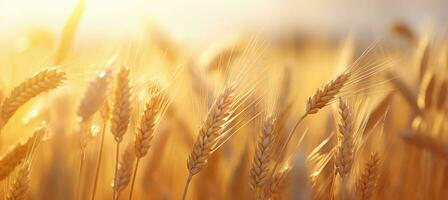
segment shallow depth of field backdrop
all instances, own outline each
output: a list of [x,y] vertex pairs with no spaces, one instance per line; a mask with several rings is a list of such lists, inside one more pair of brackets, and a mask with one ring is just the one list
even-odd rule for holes
[[245,1],[119,0],[0,0],[0,198],[9,199],[281,199],[446,199],[448,195],[448,97],[448,2],[442,0],[420,1],[337,1],[249,0]]

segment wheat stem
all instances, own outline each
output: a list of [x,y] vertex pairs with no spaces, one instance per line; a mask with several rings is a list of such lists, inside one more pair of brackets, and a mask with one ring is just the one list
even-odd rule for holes
[[96,169],[95,173],[94,178],[93,190],[91,199],[94,200],[95,198],[96,191],[99,174],[101,164],[102,160],[102,153],[104,144],[105,132],[107,124],[107,122],[108,121],[104,120],[101,134],[101,138],[97,162]]
[[77,186],[77,192],[78,198],[76,199],[78,199],[82,198],[81,191],[82,181],[82,179],[83,181],[82,176],[83,178],[82,173],[84,165],[85,151],[83,150],[81,150],[80,161],[79,170],[78,175],[79,173],[79,178]]
[[140,158],[137,158],[134,170],[132,177],[131,185],[130,187],[129,200],[133,199],[132,198],[134,186],[137,173],[139,164]]
[[[279,156],[283,155],[290,141],[291,140],[294,133],[299,126],[308,115],[308,113],[304,113],[295,124],[293,128],[289,133],[287,138],[281,149],[279,153]],[[271,177],[273,177],[274,174],[278,167],[280,163],[281,162],[276,162],[271,173]]]
[[184,189],[182,197],[182,200],[186,200],[186,198],[188,190],[192,177],[192,175],[190,174],[187,179]]
[[[117,142],[116,147],[116,155],[115,159],[114,176],[114,184],[118,183],[117,182],[117,174],[118,170],[119,156],[119,150],[120,144],[121,143]],[[114,188],[113,190],[113,198],[114,200],[118,199],[116,190]]]

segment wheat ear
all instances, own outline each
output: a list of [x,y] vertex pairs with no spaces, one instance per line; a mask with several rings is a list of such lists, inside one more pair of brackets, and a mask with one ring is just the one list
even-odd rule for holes
[[307,104],[306,109],[306,113],[309,114],[313,114],[317,113],[320,109],[324,107],[330,103],[340,91],[349,79],[350,77],[350,72],[347,72],[340,75],[328,83],[322,88],[318,89],[314,95],[309,98]]
[[132,109],[131,104],[131,88],[129,82],[129,70],[125,68],[121,68],[118,73],[116,78],[116,82],[114,90],[114,99],[113,106],[111,114],[112,114],[111,119],[111,131],[117,143],[121,142],[128,128]]
[[17,145],[10,151],[0,159],[0,180],[2,180],[8,176],[24,159],[34,146],[36,144],[41,140],[46,132],[46,129],[42,128],[35,131],[33,135],[23,144],[18,143],[20,144]]
[[[308,99],[305,112],[297,121],[294,126],[289,133],[286,140],[282,146],[280,152],[279,150],[279,155],[283,155],[288,145],[291,140],[294,133],[298,127],[308,115],[312,114],[316,114],[319,110],[327,105],[333,101],[350,79],[351,73],[350,71],[346,71],[346,72],[338,76],[334,79],[329,82],[315,92],[315,94]],[[273,176],[279,164],[280,163],[276,162],[272,171],[272,176]]]
[[91,199],[94,200],[95,198],[97,185],[98,181],[99,173],[102,161],[102,155],[104,143],[104,140],[106,132],[107,123],[109,115],[110,110],[109,109],[109,103],[107,98],[105,98],[105,99],[102,106],[99,111],[100,111],[100,114],[103,121],[103,127],[102,125],[100,144],[100,149],[98,153],[97,163],[96,165],[96,169],[94,177],[94,181],[93,186]]
[[140,159],[144,157],[147,153],[150,147],[153,136],[161,114],[162,114],[165,104],[165,98],[163,92],[158,85],[154,85],[150,91],[151,92],[151,96],[147,103],[140,119],[140,123],[135,135],[134,143],[135,147],[135,154],[137,158],[132,178],[131,187],[129,195],[129,199],[132,199],[134,184],[137,173],[138,168]]
[[335,161],[336,169],[339,175],[344,179],[348,176],[352,167],[353,159],[353,150],[352,127],[352,117],[349,108],[344,101],[340,100],[339,105],[339,112],[340,120],[338,125],[339,139],[339,144],[335,156]]
[[65,73],[59,71],[55,69],[46,69],[39,72],[30,78],[24,81],[14,88],[9,96],[4,99],[0,108],[0,129],[5,125],[16,111],[24,104],[29,100],[34,97],[41,93],[48,91],[55,88],[59,86],[65,78]]
[[199,131],[199,134],[187,161],[187,166],[189,174],[184,190],[182,199],[185,199],[188,189],[189,184],[193,176],[199,172],[207,163],[208,159],[214,150],[219,141],[219,138],[225,130],[225,128],[228,124],[229,119],[233,113],[234,109],[232,105],[233,105],[234,101],[234,96],[235,88],[230,86],[225,88],[223,92],[219,95],[216,101],[210,110],[205,121]]
[[[120,144],[127,130],[129,125],[132,107],[131,106],[131,88],[129,82],[129,70],[121,67],[116,77],[116,82],[114,90],[114,100],[111,115],[111,132],[116,142],[115,167],[114,177],[119,177],[117,176],[118,170],[118,165]],[[113,199],[117,198],[116,190],[113,190]]]
[[378,154],[374,153],[375,154],[372,154],[369,160],[366,164],[364,169],[358,180],[357,185],[357,193],[358,199],[363,200],[368,200],[372,198],[375,188],[376,182],[378,175],[379,162],[379,158]]
[[263,128],[259,137],[257,145],[255,152],[255,155],[252,162],[250,170],[250,185],[251,189],[260,192],[260,188],[262,188],[266,181],[269,177],[268,176],[270,171],[271,159],[273,148],[274,133],[275,117],[268,117],[263,123]]
[[80,118],[85,121],[92,117],[92,115],[100,109],[105,100],[107,94],[107,90],[111,77],[112,71],[109,69],[100,72],[89,84],[78,107],[77,113]]
[[20,200],[27,199],[28,197],[28,192],[30,185],[29,186],[30,178],[30,168],[29,164],[24,164],[17,173],[17,174],[8,190],[8,192],[5,199],[10,200]]
[[115,177],[114,178],[114,182],[112,186],[115,194],[114,199],[119,199],[119,198],[121,191],[125,189],[129,183],[131,178],[132,173],[132,169],[134,165],[135,158],[134,149],[132,143],[129,143],[126,148],[121,157],[121,160]]
[[261,199],[271,199],[271,197],[278,195],[287,185],[288,180],[291,170],[291,168],[287,168],[277,173],[269,180],[265,186],[263,193],[263,195]]

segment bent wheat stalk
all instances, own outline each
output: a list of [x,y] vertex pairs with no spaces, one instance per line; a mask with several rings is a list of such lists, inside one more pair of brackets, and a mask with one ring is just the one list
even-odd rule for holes
[[93,185],[92,200],[96,199],[95,198],[97,185],[99,174],[100,169],[101,165],[103,148],[104,144],[104,140],[106,132],[107,124],[109,113],[109,105],[107,99],[105,99],[105,103],[104,101],[102,108],[100,110],[103,122],[102,131],[101,129],[100,149],[98,153],[98,157],[97,162],[96,169],[94,177],[94,183]]
[[133,190],[138,168],[140,159],[146,155],[148,151],[151,146],[151,142],[155,131],[164,108],[166,104],[164,95],[160,88],[156,85],[151,91],[151,96],[146,104],[140,120],[140,124],[135,135],[134,143],[135,147],[135,154],[137,158],[134,169],[129,196],[129,199],[132,199]]
[[36,96],[41,93],[46,92],[59,86],[65,79],[65,73],[59,71],[55,69],[46,69],[39,72],[21,83],[12,90],[10,95],[4,99],[1,105],[0,110],[0,131],[3,127],[20,107],[32,98]]
[[0,181],[4,179],[24,160],[27,155],[32,149],[42,138],[46,132],[46,129],[42,128],[34,132],[33,136],[30,137],[24,144],[20,144],[20,143],[17,145],[10,151],[0,159]]
[[193,147],[193,149],[188,158],[187,162],[187,166],[189,173],[183,192],[182,199],[185,200],[190,182],[193,176],[199,172],[207,163],[208,159],[215,149],[219,142],[220,138],[225,131],[227,126],[231,120],[230,118],[234,111],[234,104],[235,98],[234,96],[235,88],[231,86],[225,88],[223,92],[219,95],[216,101],[213,106],[210,110],[205,121],[199,131],[199,134],[196,142]]
[[[284,144],[283,144],[279,155],[282,155],[285,151],[294,133],[298,127],[308,115],[315,114],[321,109],[327,105],[332,102],[342,89],[349,80],[351,75],[350,71],[347,71],[329,82],[315,92],[315,94],[308,99],[305,112],[298,120],[295,124],[291,131],[290,131]],[[279,163],[278,161],[274,166],[271,176],[273,176],[278,167]]]
[[[78,194],[80,194],[81,185],[82,181],[82,173],[85,155],[85,149],[92,138],[91,131],[90,131],[92,120],[94,113],[98,111],[105,100],[109,83],[111,76],[112,70],[108,69],[99,73],[94,80],[90,82],[78,107],[77,114],[81,119],[79,124],[80,128],[79,134],[81,147],[80,164],[79,172],[80,174],[80,179],[78,183]],[[102,131],[100,151],[101,153],[104,131],[106,123],[104,123]],[[95,180],[93,192],[93,196],[95,195],[96,187],[96,177]],[[94,176],[97,177],[96,173]]]

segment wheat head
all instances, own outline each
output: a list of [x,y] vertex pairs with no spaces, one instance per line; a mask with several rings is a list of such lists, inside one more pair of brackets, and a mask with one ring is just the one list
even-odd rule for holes
[[33,136],[32,136],[23,144],[18,144],[11,150],[3,156],[0,160],[0,180],[2,180],[8,176],[24,159],[27,155],[32,149],[43,137],[46,132],[46,129],[42,128],[34,132]]
[[28,164],[24,164],[20,169],[17,174],[12,183],[9,187],[7,195],[5,199],[10,200],[20,200],[27,199],[28,197],[28,192],[30,185],[29,186],[30,180],[30,167]]
[[55,88],[59,86],[65,78],[65,73],[59,71],[55,69],[46,69],[39,72],[33,76],[27,79],[21,83],[12,90],[10,95],[4,99],[0,108],[0,129],[6,124],[14,113],[24,104],[29,100],[34,97],[41,93],[48,91]]
[[269,199],[274,196],[276,196],[281,193],[281,192],[287,185],[288,180],[291,172],[291,168],[287,168],[277,173],[269,180],[265,186],[264,191],[264,193],[261,199]]
[[315,94],[309,98],[307,104],[306,109],[306,113],[309,114],[313,114],[317,113],[320,109],[324,107],[331,102],[340,91],[343,87],[345,83],[349,80],[350,76],[350,72],[347,72],[340,75],[334,79],[332,80],[321,88],[317,90]]
[[357,199],[363,200],[367,200],[371,199],[375,189],[377,177],[378,177],[379,165],[379,156],[377,153],[373,153],[375,154],[372,154],[369,160],[366,164],[364,169],[358,180],[357,185]]
[[353,161],[353,151],[352,128],[352,117],[349,108],[344,101],[340,100],[339,103],[339,112],[340,118],[338,126],[339,137],[339,144],[336,150],[335,159],[335,163],[337,171],[341,177],[346,177],[349,173],[351,169]]
[[164,100],[164,96],[160,88],[156,87],[152,89],[152,93],[150,98],[147,102],[144,110],[140,119],[140,123],[135,136],[135,153],[138,158],[144,157],[147,153],[150,147],[151,143],[157,123],[163,108]]
[[126,148],[121,157],[121,159],[119,163],[119,167],[117,173],[117,177],[113,179],[117,182],[112,184],[112,188],[116,191],[117,195],[118,196],[119,196],[121,191],[125,189],[129,184],[131,177],[134,164],[135,160],[134,148],[132,144],[133,143],[129,143]]
[[250,170],[250,186],[252,190],[256,190],[262,187],[268,178],[270,171],[271,158],[273,149],[274,132],[275,124],[275,117],[268,117],[263,123],[263,128],[259,137],[256,149],[255,151],[255,155],[252,162]]
[[209,157],[213,151],[217,143],[218,143],[219,137],[223,132],[227,124],[228,120],[232,113],[234,108],[231,106],[234,102],[234,93],[235,89],[232,87],[226,87],[222,93],[219,96],[213,106],[209,112],[205,121],[199,131],[199,134],[187,161],[187,165],[190,175],[191,176],[198,173],[207,162]]
[[107,90],[112,73],[110,68],[100,72],[89,84],[78,107],[77,113],[80,118],[85,121],[92,117],[93,114],[100,109],[105,100],[107,94]]
[[129,125],[131,114],[132,107],[131,106],[131,88],[129,82],[129,70],[125,68],[121,68],[118,73],[116,77],[116,82],[114,90],[114,100],[111,115],[111,132],[118,144],[122,141],[123,137],[127,130]]

